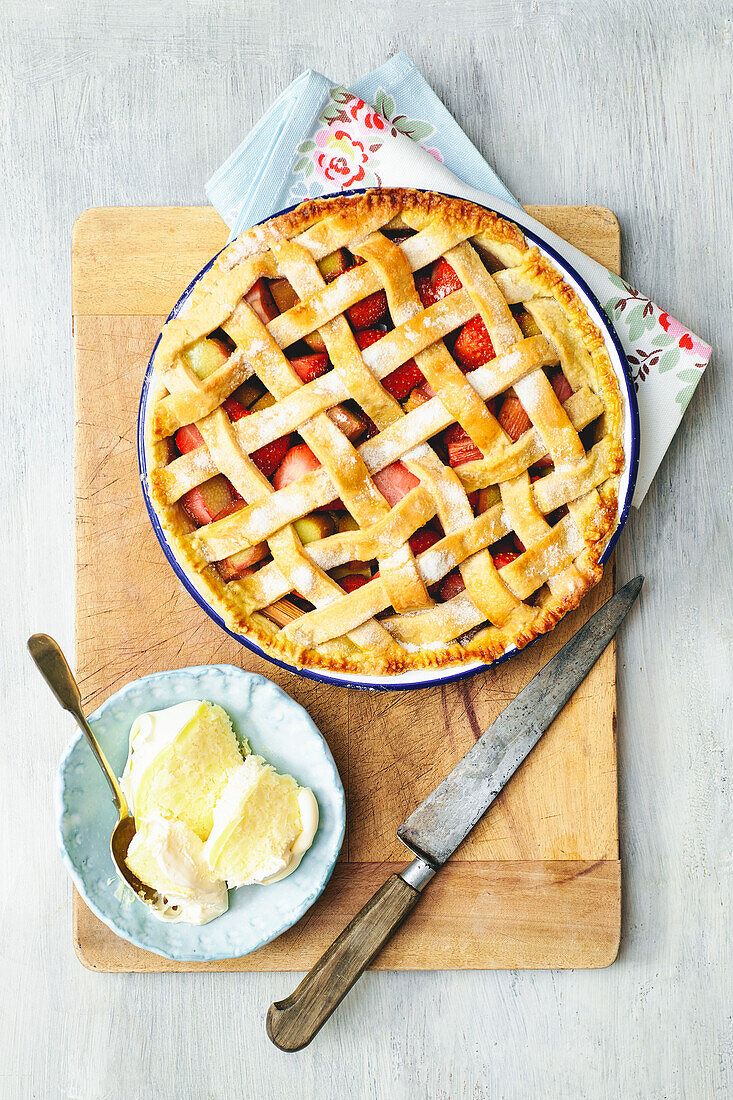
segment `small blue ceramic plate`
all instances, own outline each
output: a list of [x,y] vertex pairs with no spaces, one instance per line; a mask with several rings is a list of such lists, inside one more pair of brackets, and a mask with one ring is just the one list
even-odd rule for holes
[[203,699],[221,705],[230,716],[236,733],[278,770],[292,775],[301,785],[311,787],[319,804],[320,820],[315,840],[296,871],[281,882],[266,886],[254,885],[231,891],[229,912],[203,926],[159,922],[117,877],[108,843],[117,817],[107,783],[82,734],[69,745],[60,764],[57,783],[58,839],[64,860],[85,903],[113,932],[139,947],[176,961],[210,961],[243,956],[270,942],[298,921],[321,894],[331,875],[343,841],[345,826],[345,798],[340,778],[328,746],[306,711],[277,686],[263,677],[230,665],[213,665],[157,673],[132,682],[113,695],[88,718],[115,772],[121,776],[127,756],[130,727],[137,715],[188,700]]

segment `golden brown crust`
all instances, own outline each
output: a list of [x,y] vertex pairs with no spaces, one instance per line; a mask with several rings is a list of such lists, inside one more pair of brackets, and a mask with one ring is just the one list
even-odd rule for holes
[[[575,292],[536,248],[530,248],[517,226],[465,200],[406,189],[375,189],[361,195],[312,200],[240,236],[225,249],[195,289],[180,316],[165,327],[155,362],[155,387],[151,387],[146,442],[152,501],[176,558],[205,600],[224,617],[230,627],[261,647],[269,655],[296,666],[345,673],[392,675],[415,669],[433,669],[476,661],[492,662],[514,644],[519,649],[548,630],[577,605],[603,574],[598,561],[616,524],[618,513],[618,477],[625,463],[621,441],[623,410],[619,387],[601,335]],[[570,334],[593,375],[593,388],[604,404],[605,435],[611,440],[608,479],[596,490],[597,503],[583,519],[584,548],[575,560],[577,579],[553,594],[545,587],[534,602],[533,616],[510,617],[503,627],[487,626],[470,631],[466,641],[410,650],[394,645],[376,655],[345,640],[316,649],[305,648],[286,633],[279,632],[262,613],[244,614],[236,582],[224,583],[213,565],[204,565],[185,536],[191,525],[178,505],[169,503],[161,489],[159,473],[167,464],[167,451],[153,436],[156,398],[168,393],[161,378],[190,343],[222,324],[254,280],[269,270],[267,256],[273,236],[290,239],[317,227],[324,217],[353,234],[375,219],[383,224],[397,217],[416,230],[427,224],[460,228],[468,238],[480,237],[481,251],[496,255],[503,266],[521,268],[522,277],[542,299],[554,299],[561,308]]]

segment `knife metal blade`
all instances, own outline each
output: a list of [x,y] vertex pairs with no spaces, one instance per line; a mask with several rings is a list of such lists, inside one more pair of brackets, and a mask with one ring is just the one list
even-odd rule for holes
[[357,914],[316,963],[290,996],[271,1005],[267,1015],[267,1033],[274,1044],[284,1051],[298,1051],[308,1044],[341,1002],[357,980],[417,904],[422,890],[477,822],[583,680],[614,635],[641,589],[644,577],[637,577],[610,599],[557,654],[502,713],[430,796],[422,803],[398,830],[399,837],[416,856],[405,870],[390,877]]
[[562,709],[610,642],[641,590],[644,577],[638,576],[623,587],[582,627],[516,697],[491,725],[448,775],[398,829],[397,835],[408,848],[435,872],[440,868],[477,823]]

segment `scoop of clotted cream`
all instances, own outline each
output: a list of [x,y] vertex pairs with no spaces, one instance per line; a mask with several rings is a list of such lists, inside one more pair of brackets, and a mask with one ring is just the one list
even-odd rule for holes
[[177,704],[163,710],[143,714],[136,719],[130,731],[130,753],[121,782],[136,819],[144,819],[154,813],[178,819],[186,823],[204,842],[212,829],[214,804],[235,770],[242,765],[243,755],[250,751],[246,741],[241,749],[227,713],[217,704],[195,700]]
[[203,924],[226,911],[228,904],[226,887],[278,881],[294,871],[313,841],[318,825],[318,805],[312,792],[287,775],[281,775],[261,757],[251,755],[248,743],[237,740],[227,713],[218,705],[203,701],[191,701],[139,716],[131,727],[129,756],[121,782],[136,821],[136,834],[128,850],[127,864],[139,879],[160,892],[160,904],[154,911],[162,919]]
[[204,924],[228,911],[228,896],[225,882],[215,879],[204,857],[204,845],[197,835],[183,821],[165,818],[157,813],[140,821],[129,847],[126,862],[136,876],[159,893],[159,903],[155,908],[156,916],[165,921]]
[[318,824],[318,806],[311,790],[300,787],[292,777],[278,773],[259,756],[250,755],[230,779],[215,807],[213,827],[205,847],[205,855],[212,869],[234,887],[256,883],[265,884],[280,880],[295,870],[314,839]]

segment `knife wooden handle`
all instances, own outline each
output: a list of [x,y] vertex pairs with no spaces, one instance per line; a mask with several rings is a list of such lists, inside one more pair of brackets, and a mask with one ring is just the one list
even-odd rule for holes
[[364,906],[313,967],[289,997],[270,1006],[267,1016],[267,1033],[274,1044],[284,1051],[293,1052],[303,1048],[311,1041],[377,954],[416,905],[421,893],[396,874],[391,876]]

